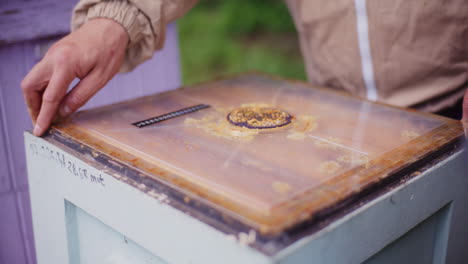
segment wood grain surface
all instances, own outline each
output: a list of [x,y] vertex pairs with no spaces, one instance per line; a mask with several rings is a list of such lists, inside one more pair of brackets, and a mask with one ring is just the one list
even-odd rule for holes
[[[334,205],[444,146],[462,135],[463,131],[459,122],[435,116],[373,103],[298,82],[285,81],[255,74],[246,74],[231,79],[221,80],[81,112],[66,122],[55,127],[61,132],[95,149],[97,154],[102,153],[111,156],[128,165],[139,169],[148,175],[162,180],[184,192],[189,199],[202,199],[231,216],[266,234],[274,234],[312,217],[319,211]],[[227,119],[229,112],[243,106],[257,106],[272,107],[283,110],[292,115],[292,122],[284,127],[268,129],[250,129],[233,125]],[[197,104],[209,104],[210,108],[173,118],[147,127],[137,128],[132,123],[188,107]]]

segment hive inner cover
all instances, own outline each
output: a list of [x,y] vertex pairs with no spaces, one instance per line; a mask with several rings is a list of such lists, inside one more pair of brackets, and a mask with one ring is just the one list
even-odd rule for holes
[[[139,169],[178,188],[192,198],[205,200],[232,216],[265,232],[278,232],[299,222],[359,191],[364,187],[383,179],[392,172],[412,163],[461,135],[462,130],[457,122],[368,102],[299,83],[273,79],[259,75],[243,75],[233,79],[223,80],[186,88],[81,112],[76,115],[69,121],[56,127],[61,132],[79,140],[97,150],[112,156],[126,164]],[[287,115],[279,116],[284,119],[267,129],[258,129],[237,125],[229,121],[229,114],[242,107],[275,109],[290,115],[290,122],[286,122]],[[131,124],[198,104],[206,104],[210,107],[140,128]]]

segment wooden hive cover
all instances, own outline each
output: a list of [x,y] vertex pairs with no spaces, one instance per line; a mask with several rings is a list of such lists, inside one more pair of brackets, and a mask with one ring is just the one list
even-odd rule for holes
[[[274,234],[314,216],[316,212],[334,205],[368,186],[417,161],[463,135],[461,125],[456,121],[435,116],[373,103],[298,82],[292,82],[254,74],[247,74],[234,78],[180,89],[81,112],[75,115],[70,120],[54,127],[60,132],[149,175],[177,188],[191,197],[206,201],[225,213],[267,234]],[[243,107],[278,111],[284,115],[279,123],[269,122],[274,128],[253,129],[235,125],[227,119],[230,112]],[[206,104],[211,107],[139,128],[131,123],[158,116],[198,104]]]

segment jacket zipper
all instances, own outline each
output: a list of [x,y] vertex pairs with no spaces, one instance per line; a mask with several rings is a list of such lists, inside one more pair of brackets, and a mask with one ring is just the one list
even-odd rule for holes
[[366,4],[366,0],[355,0],[355,5],[357,21],[357,28],[359,47],[361,59],[361,66],[362,70],[363,78],[366,88],[367,99],[373,101],[377,101],[378,95],[374,75],[374,70],[372,60],[368,24],[368,18]]

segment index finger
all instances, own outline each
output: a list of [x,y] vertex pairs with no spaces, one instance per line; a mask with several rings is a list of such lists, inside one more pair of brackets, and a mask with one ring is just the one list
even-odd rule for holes
[[51,70],[48,64],[42,62],[38,62],[24,78],[21,83],[22,92],[31,118],[34,124],[36,121],[36,119],[39,112],[42,100],[42,93],[45,88],[46,87],[51,74]]

